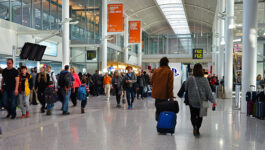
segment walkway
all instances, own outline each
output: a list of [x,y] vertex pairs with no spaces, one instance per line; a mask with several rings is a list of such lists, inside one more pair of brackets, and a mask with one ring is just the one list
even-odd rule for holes
[[[0,139],[0,150],[207,150],[265,150],[265,121],[249,118],[237,111],[232,111],[232,104],[231,100],[222,100],[218,101],[218,106],[217,111],[213,112],[209,109],[209,116],[205,118],[201,130],[201,138],[195,138],[192,133],[192,127],[189,120],[189,109],[182,103],[180,103],[181,110],[178,116],[178,122],[176,128],[176,134],[173,136],[158,135],[155,127],[156,123],[154,119],[154,100],[150,99],[143,101],[137,100],[133,110],[120,109],[116,108],[114,97],[113,96],[110,103],[106,102],[103,97],[91,98],[89,100],[85,115],[80,113],[80,107],[70,108],[71,116],[61,116],[60,105],[56,107],[53,116],[47,116],[39,113],[39,106],[34,106],[32,109],[31,117],[27,119],[23,119],[17,118],[16,120],[0,119],[0,125],[4,132]],[[1,117],[6,116],[6,112],[0,112]]]

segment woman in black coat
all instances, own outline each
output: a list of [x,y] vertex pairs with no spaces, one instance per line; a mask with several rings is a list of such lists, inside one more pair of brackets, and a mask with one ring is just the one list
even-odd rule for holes
[[50,80],[50,78],[48,74],[46,72],[45,67],[41,67],[40,69],[40,73],[37,74],[36,82],[35,84],[35,88],[37,92],[38,96],[38,99],[42,106],[41,109],[41,113],[44,113],[45,111],[45,107],[46,103],[44,97],[45,97],[44,92],[47,87]]
[[118,71],[115,71],[114,76],[112,79],[112,88],[114,88],[116,96],[117,106],[119,108],[121,107],[120,103],[122,91],[123,91],[123,78],[119,75]]

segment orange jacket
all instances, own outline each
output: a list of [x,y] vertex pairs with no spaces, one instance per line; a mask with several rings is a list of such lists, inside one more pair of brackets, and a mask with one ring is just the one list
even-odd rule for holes
[[164,100],[168,100],[169,99],[173,100],[174,96],[173,91],[173,85],[174,77],[173,73],[169,67],[164,66],[155,70],[151,78],[150,83],[152,86],[152,92],[151,96],[156,99]]
[[111,84],[112,78],[108,76],[106,77],[104,77],[103,83],[104,85]]

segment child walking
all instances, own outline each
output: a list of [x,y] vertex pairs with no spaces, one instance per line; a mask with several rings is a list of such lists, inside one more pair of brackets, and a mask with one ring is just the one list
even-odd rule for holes
[[55,89],[54,84],[51,80],[49,83],[48,81],[48,86],[45,90],[44,93],[44,97],[45,101],[47,104],[47,111],[46,115],[52,115],[52,110],[54,106],[54,104],[57,100],[57,94]]
[[82,101],[81,102],[81,112],[82,114],[85,113],[85,109],[87,102],[87,97],[89,93],[89,88],[86,84],[86,80],[84,79],[83,79],[81,84],[78,90],[78,100]]

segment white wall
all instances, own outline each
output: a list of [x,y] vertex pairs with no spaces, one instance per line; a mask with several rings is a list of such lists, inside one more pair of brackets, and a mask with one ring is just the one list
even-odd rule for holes
[[[40,37],[35,37],[31,35],[19,35],[18,37],[15,30],[8,29],[1,27],[0,28],[0,34],[1,32],[0,41],[0,54],[11,55],[12,55],[12,47],[15,46],[19,48],[23,47],[24,43],[26,42],[30,42],[34,43],[36,39],[40,39]],[[57,61],[60,62],[62,61],[62,46],[61,42],[58,42],[60,38],[61,37],[57,37],[48,40],[46,41],[55,42],[58,44],[58,48],[57,57],[50,56],[44,55],[43,60]],[[20,53],[17,53],[17,55],[18,57]],[[56,40],[56,41],[54,40],[55,38]]]
[[169,63],[169,66],[171,69],[174,68],[176,69],[179,75],[178,76],[174,76],[174,89],[173,87],[174,96],[177,97],[177,94],[179,90],[181,87],[182,74],[181,69],[181,63]]

